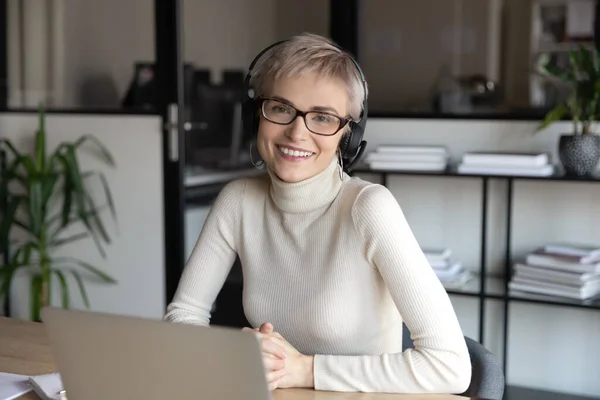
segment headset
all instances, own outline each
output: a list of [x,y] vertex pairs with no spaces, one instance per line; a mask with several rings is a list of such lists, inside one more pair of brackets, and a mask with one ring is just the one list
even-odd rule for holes
[[[339,49],[344,52],[354,65],[360,76],[364,93],[361,116],[359,122],[351,121],[349,123],[350,129],[348,133],[340,142],[339,148],[344,171],[349,172],[352,168],[359,160],[365,151],[367,143],[363,138],[366,127],[368,111],[366,80],[363,72],[354,58],[340,47],[334,44]],[[275,47],[287,41],[287,39],[274,43],[262,50],[254,59],[251,63],[244,81],[244,87],[247,97],[242,104],[242,119],[244,134],[253,137],[257,136],[259,119],[257,105],[254,99],[254,90],[250,85],[250,81],[255,65],[266,52]]]

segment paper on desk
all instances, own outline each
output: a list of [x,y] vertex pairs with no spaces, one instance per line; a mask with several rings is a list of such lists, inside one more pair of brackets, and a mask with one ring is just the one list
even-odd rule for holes
[[29,378],[29,382],[33,388],[34,392],[43,400],[61,400],[63,397],[59,394],[63,388],[61,377],[59,373],[52,373],[49,374],[33,376]]
[[29,376],[8,373],[4,373],[0,372],[0,400],[11,400],[16,398],[32,390],[28,383]]

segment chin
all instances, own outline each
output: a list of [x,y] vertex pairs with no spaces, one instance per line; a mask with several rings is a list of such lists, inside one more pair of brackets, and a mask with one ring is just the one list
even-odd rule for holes
[[309,178],[313,175],[308,170],[301,168],[290,168],[284,165],[279,164],[273,169],[276,174],[282,181],[290,183],[296,183],[305,180]]

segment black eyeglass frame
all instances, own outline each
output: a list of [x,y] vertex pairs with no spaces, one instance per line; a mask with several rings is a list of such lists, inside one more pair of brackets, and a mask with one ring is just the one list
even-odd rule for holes
[[[273,123],[280,125],[288,125],[295,121],[299,116],[303,118],[306,128],[312,133],[322,136],[333,136],[337,134],[342,128],[348,124],[352,119],[348,118],[344,118],[339,116],[335,114],[324,111],[303,111],[299,110],[295,107],[287,103],[275,98],[265,97],[260,97],[256,99],[258,107],[260,111],[264,118]],[[312,114],[310,113],[323,114],[328,115],[337,118],[340,122],[338,127],[333,133],[329,134],[325,134],[316,132],[310,129],[308,126],[306,118],[307,114]],[[267,117],[264,108],[264,103],[267,101],[275,101],[279,103],[283,104],[294,109],[295,113],[294,117],[287,123],[277,122],[272,120]]]

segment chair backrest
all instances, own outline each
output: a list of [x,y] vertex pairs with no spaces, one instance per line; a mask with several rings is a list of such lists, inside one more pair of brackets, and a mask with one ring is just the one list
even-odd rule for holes
[[[505,379],[502,367],[495,355],[478,342],[470,338],[465,336],[465,339],[471,360],[472,368],[472,375],[470,384],[468,388],[465,392],[460,394],[473,400],[502,400],[505,387]],[[410,333],[404,324],[403,331],[403,349],[415,347],[410,337]]]

